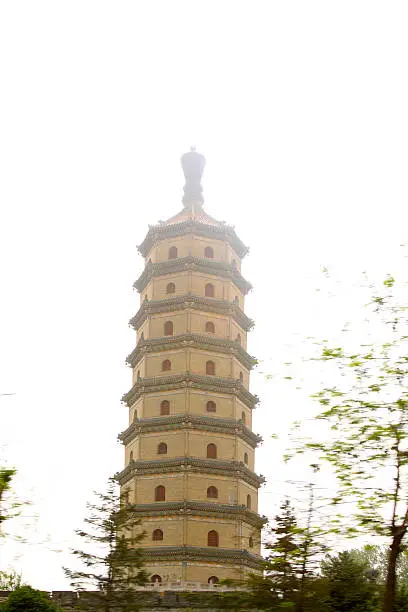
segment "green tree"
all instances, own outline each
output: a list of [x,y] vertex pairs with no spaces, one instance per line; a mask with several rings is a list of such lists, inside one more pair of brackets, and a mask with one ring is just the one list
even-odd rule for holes
[[[15,468],[0,467],[0,538],[6,535],[3,528],[6,521],[12,518],[19,516],[23,507],[28,505],[29,501],[20,501],[13,493],[12,487],[14,476],[15,478],[17,472]],[[17,536],[13,537],[20,541],[24,541],[23,537],[21,535]]]
[[98,549],[99,553],[79,550],[73,550],[73,554],[85,565],[84,571],[80,571],[64,568],[65,574],[71,580],[71,584],[78,592],[97,588],[95,592],[79,597],[84,609],[95,609],[107,612],[115,611],[132,612],[139,609],[134,588],[147,582],[148,576],[143,569],[143,552],[138,546],[144,536],[140,529],[140,521],[126,497],[120,497],[116,481],[111,478],[105,493],[96,493],[99,503],[87,504],[90,514],[84,521],[91,527],[90,531],[76,530],[77,535]]
[[270,529],[269,533],[272,538],[264,545],[267,551],[267,555],[265,561],[265,571],[266,575],[271,581],[277,594],[285,599],[295,599],[299,586],[299,570],[302,562],[301,551],[301,543],[299,540],[299,530],[297,526],[297,521],[289,499],[285,499],[280,508],[280,513],[274,518],[274,524]]
[[[322,552],[327,550],[326,546],[321,540],[324,532],[320,527],[316,527],[314,483],[312,479],[306,486],[308,501],[304,526],[299,524],[292,505],[289,499],[285,499],[280,507],[280,511],[269,528],[265,548],[267,552],[264,562],[264,575],[252,574],[243,584],[250,594],[241,594],[241,607],[249,606],[256,609],[279,610],[283,607],[301,612],[313,609],[311,606],[321,601],[317,594],[315,581],[318,564]],[[313,466],[315,472],[317,466]]]
[[0,608],[2,612],[58,612],[59,608],[53,604],[48,594],[42,592],[31,588],[30,586],[21,586],[12,592],[9,596],[5,604]]
[[376,291],[370,302],[370,329],[374,329],[377,341],[361,344],[360,348],[330,347],[327,342],[323,342],[319,361],[331,365],[330,376],[335,376],[335,383],[325,387],[313,396],[322,408],[316,418],[327,423],[329,430],[321,439],[300,442],[297,452],[311,451],[330,463],[337,478],[338,489],[332,501],[334,505],[350,501],[355,510],[352,514],[353,522],[346,525],[342,514],[337,516],[333,532],[340,533],[344,528],[351,537],[363,531],[388,538],[389,548],[382,612],[393,612],[396,593],[396,569],[408,527],[408,338],[406,286],[402,284],[396,291],[394,278],[388,276],[381,289]]
[[[312,464],[310,467],[313,473],[309,481],[306,485],[302,484],[301,487],[306,490],[308,498],[306,513],[306,520],[304,525],[299,531],[299,555],[300,560],[299,575],[299,586],[296,609],[296,612],[304,612],[307,607],[306,602],[307,598],[312,598],[312,592],[316,593],[315,582],[317,569],[323,553],[329,550],[326,539],[327,537],[327,530],[323,528],[321,516],[317,520],[316,509],[316,484],[313,476],[320,470],[318,464]],[[311,590],[311,582],[313,582],[313,587]]]
[[280,610],[284,601],[287,609],[294,609],[299,585],[299,570],[301,563],[301,552],[299,546],[299,531],[295,515],[289,499],[285,499],[280,507],[280,512],[276,515],[267,532],[267,539],[265,546],[267,553],[263,562],[263,574],[250,574],[246,580],[236,582],[239,586],[243,586],[245,590],[239,591],[230,598],[237,609]]
[[7,494],[10,490],[12,480],[16,473],[16,470],[12,468],[0,468],[0,534],[1,532],[1,528],[4,521],[10,518],[10,511],[6,502],[6,498]]
[[[357,561],[366,565],[370,568],[371,573],[382,591],[385,585],[388,565],[389,549],[385,546],[367,545],[360,549],[354,549],[349,552]],[[397,581],[396,592],[396,600],[394,612],[408,612],[408,550],[404,549],[399,556],[396,568]]]
[[0,591],[12,591],[20,587],[22,582],[22,578],[20,573],[19,575],[15,570],[8,572],[4,572],[0,571]]
[[369,566],[365,563],[357,561],[349,551],[344,551],[335,556],[328,555],[321,565],[322,575],[326,581],[327,586],[329,609],[332,612],[378,612],[378,587],[375,581],[370,578]]

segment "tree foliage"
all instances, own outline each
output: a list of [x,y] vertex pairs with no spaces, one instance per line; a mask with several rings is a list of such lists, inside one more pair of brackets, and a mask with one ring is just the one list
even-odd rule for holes
[[116,481],[110,478],[106,493],[97,493],[98,504],[87,504],[90,514],[85,520],[91,531],[76,530],[77,534],[92,546],[88,551],[74,550],[73,555],[82,562],[85,568],[81,571],[64,568],[66,575],[71,581],[72,586],[78,591],[95,590],[80,598],[85,609],[96,609],[108,612],[113,610],[131,612],[139,609],[134,588],[145,583],[149,577],[143,569],[143,554],[138,545],[144,536],[139,530],[140,521],[125,497],[120,497]]
[[58,612],[59,608],[53,604],[48,594],[34,589],[29,586],[20,586],[10,594],[5,604],[0,608],[1,612]]
[[368,564],[362,561],[357,560],[351,552],[345,551],[333,556],[328,555],[322,563],[322,579],[326,582],[327,596],[327,601],[330,612],[378,612],[379,590],[374,578],[370,573],[370,568]]
[[22,583],[22,578],[20,574],[13,570],[14,571],[6,572],[0,571],[0,591],[12,591],[20,587]]
[[7,503],[7,494],[11,488],[11,484],[12,480],[16,473],[16,470],[12,468],[6,468],[2,467],[4,468],[0,468],[0,533],[4,521],[11,517],[12,513],[11,514],[10,504]]
[[265,547],[267,554],[265,561],[265,574],[271,581],[274,586],[275,592],[280,596],[286,598],[294,598],[299,586],[299,574],[302,561],[300,535],[300,530],[297,525],[297,521],[289,499],[285,499],[280,508],[280,514],[275,516],[274,523],[270,528],[269,533],[271,539],[266,542]]
[[331,502],[334,506],[351,501],[354,511],[351,515],[354,522],[346,525],[342,515],[333,518],[333,531],[353,536],[365,531],[370,534],[382,536],[388,539],[390,549],[387,565],[383,608],[384,612],[393,612],[396,590],[396,573],[397,561],[403,549],[402,543],[407,533],[408,521],[408,351],[407,297],[400,298],[405,286],[395,289],[395,280],[390,275],[385,280],[380,291],[375,292],[368,306],[371,327],[375,329],[377,341],[368,343],[364,342],[358,349],[349,350],[340,346],[331,347],[324,341],[321,346],[320,363],[332,365],[331,370],[337,373],[336,384],[325,386],[313,396],[320,406],[320,411],[316,418],[328,424],[328,435],[319,440],[301,441],[295,451],[316,453],[319,459],[330,463],[337,479],[338,489]]
[[243,583],[248,592],[240,598],[250,607],[257,609],[279,610],[283,607],[299,612],[304,612],[310,609],[311,602],[316,600],[315,594],[316,586],[314,582],[319,563],[319,559],[327,547],[322,541],[324,531],[315,525],[315,511],[314,484],[311,480],[306,486],[308,494],[308,505],[306,511],[306,519],[300,524],[289,499],[285,499],[281,505],[279,514],[276,515],[267,532],[265,545],[266,555],[264,561],[264,575],[253,574]]

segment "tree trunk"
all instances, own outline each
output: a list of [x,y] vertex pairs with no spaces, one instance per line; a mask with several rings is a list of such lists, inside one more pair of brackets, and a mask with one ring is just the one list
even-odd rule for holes
[[298,594],[298,598],[296,606],[296,612],[303,612],[304,607],[304,601],[305,581],[305,575],[303,574],[301,578],[300,588]]
[[394,608],[396,592],[396,566],[399,555],[401,551],[401,543],[402,539],[405,534],[405,529],[404,532],[394,535],[390,550],[387,568],[387,575],[383,606],[383,612],[393,612]]

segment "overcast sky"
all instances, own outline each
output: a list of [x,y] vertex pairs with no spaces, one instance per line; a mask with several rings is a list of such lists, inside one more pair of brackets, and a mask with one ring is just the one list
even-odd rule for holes
[[109,475],[123,468],[123,452],[115,436],[127,426],[127,412],[119,400],[131,385],[131,374],[123,362],[134,345],[134,335],[126,323],[138,308],[138,295],[131,290],[144,265],[136,250],[151,225],[180,211],[183,181],[179,158],[193,143],[208,159],[203,180],[206,211],[232,225],[251,250],[243,265],[243,275],[254,285],[245,309],[257,324],[249,339],[249,352],[263,361],[251,382],[251,390],[262,398],[253,422],[266,441],[258,452],[257,471],[269,476],[260,496],[260,513],[270,515],[279,501],[285,475],[279,463],[279,446],[269,440],[273,432],[285,439],[288,424],[304,414],[305,404],[273,380],[266,382],[262,372],[275,371],[284,355],[301,352],[301,338],[337,327],[353,301],[346,291],[327,310],[318,299],[323,265],[345,285],[365,268],[379,273],[400,265],[399,244],[407,239],[408,95],[408,6],[406,1],[345,0],[185,1],[24,0],[0,3],[0,393],[16,393],[0,399],[0,459],[18,468],[17,495],[32,501],[25,533],[30,545],[8,544],[0,549],[0,570],[15,566],[33,586],[49,589],[68,588],[60,566],[68,563],[73,530],[80,525],[92,489],[101,489]]

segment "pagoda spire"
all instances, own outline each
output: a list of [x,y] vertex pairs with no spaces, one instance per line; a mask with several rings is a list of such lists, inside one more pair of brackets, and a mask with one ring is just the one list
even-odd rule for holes
[[185,178],[184,194],[183,201],[184,207],[190,209],[197,206],[201,207],[204,201],[202,193],[201,179],[205,164],[205,157],[197,152],[196,151],[195,147],[191,147],[189,152],[185,153],[181,158],[181,163]]

